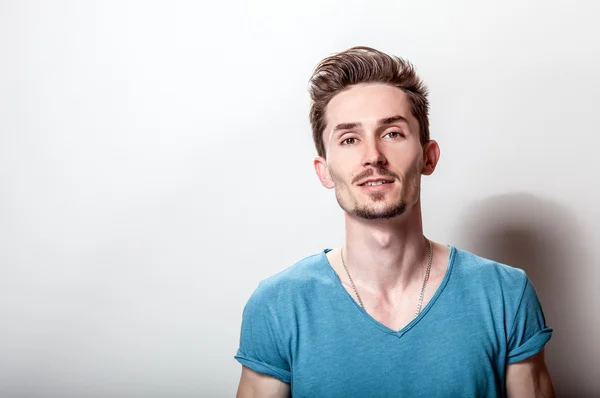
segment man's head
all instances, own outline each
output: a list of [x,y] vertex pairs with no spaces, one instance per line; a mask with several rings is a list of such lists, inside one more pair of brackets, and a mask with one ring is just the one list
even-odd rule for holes
[[408,62],[367,47],[356,47],[324,59],[316,68],[310,82],[311,105],[310,118],[318,156],[315,160],[315,169],[323,185],[329,188],[335,188],[338,202],[346,212],[367,219],[391,218],[401,214],[419,199],[421,174],[431,174],[439,156],[439,147],[429,137],[427,90]]

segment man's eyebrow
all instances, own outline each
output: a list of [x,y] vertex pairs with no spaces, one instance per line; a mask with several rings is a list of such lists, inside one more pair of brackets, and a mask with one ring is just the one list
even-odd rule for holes
[[343,123],[336,125],[332,131],[333,132],[335,132],[341,130],[346,130],[353,129],[358,127],[362,127],[362,123],[354,122],[350,123]]
[[409,121],[404,117],[400,115],[396,115],[391,117],[380,119],[378,122],[379,125],[384,125],[391,124],[397,122],[403,122],[409,125]]
[[[384,125],[391,124],[397,122],[403,122],[409,124],[409,121],[404,117],[400,115],[396,115],[378,120],[378,125]],[[337,125],[333,128],[332,132],[336,132],[340,130],[346,130],[353,129],[358,127],[362,127],[362,123],[358,122],[351,122],[349,123],[342,123]]]

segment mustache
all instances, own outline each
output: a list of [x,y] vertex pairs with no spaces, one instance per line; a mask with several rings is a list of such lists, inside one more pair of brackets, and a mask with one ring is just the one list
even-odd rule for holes
[[386,169],[380,168],[375,169],[371,168],[366,170],[358,175],[353,179],[353,183],[356,183],[364,179],[372,176],[376,174],[375,173],[377,170],[377,174],[383,177],[391,177],[395,179],[399,179],[398,175]]

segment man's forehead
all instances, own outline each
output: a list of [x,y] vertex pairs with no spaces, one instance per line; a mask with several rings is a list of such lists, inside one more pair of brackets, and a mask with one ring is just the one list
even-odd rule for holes
[[360,123],[367,124],[376,123],[382,119],[398,115],[410,120],[411,115],[409,102],[405,93],[398,88],[387,85],[380,84],[372,85],[358,85],[338,94],[330,101],[325,110],[325,118],[327,126],[327,130],[330,130],[340,123]]

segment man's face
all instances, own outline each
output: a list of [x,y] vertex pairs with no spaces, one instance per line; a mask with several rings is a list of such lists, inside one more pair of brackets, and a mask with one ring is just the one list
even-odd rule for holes
[[396,217],[419,200],[421,175],[424,162],[424,152],[420,142],[418,121],[411,114],[408,100],[404,92],[397,88],[382,84],[364,84],[355,86],[335,96],[329,103],[326,109],[326,127],[323,134],[327,159],[316,158],[315,167],[324,186],[334,189],[339,205],[348,213],[366,219],[378,219]]

